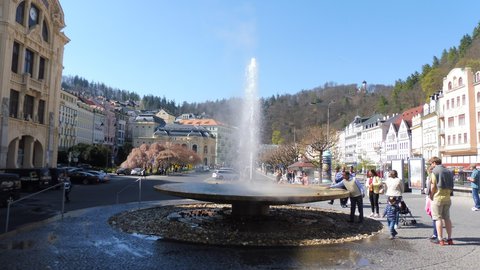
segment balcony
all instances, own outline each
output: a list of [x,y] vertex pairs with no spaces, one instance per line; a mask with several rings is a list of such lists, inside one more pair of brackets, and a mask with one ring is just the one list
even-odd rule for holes
[[40,80],[32,78],[29,73],[19,74],[13,73],[12,71],[11,76],[11,83],[15,85],[20,89],[22,89],[26,90],[31,89],[40,92],[44,92],[45,84],[44,80]]

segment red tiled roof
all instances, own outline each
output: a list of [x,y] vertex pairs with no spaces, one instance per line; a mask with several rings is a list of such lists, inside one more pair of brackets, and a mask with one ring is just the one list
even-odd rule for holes
[[417,115],[423,112],[423,105],[420,105],[420,106],[409,109],[403,112],[401,116],[394,122],[394,125],[398,128],[403,120],[406,121],[410,128],[412,124],[412,120],[413,116]]
[[213,119],[187,119],[185,120],[180,120],[180,124],[187,125],[192,125],[205,126],[209,126],[222,125],[222,123],[217,121]]

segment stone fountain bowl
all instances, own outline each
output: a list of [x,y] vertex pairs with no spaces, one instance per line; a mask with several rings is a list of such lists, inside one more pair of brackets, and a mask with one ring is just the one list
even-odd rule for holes
[[297,204],[329,200],[349,197],[349,193],[345,190],[341,189],[330,189],[326,186],[304,186],[285,184],[276,184],[241,181],[238,182],[222,183],[178,183],[159,185],[153,186],[157,191],[180,197],[198,200],[232,205],[232,215],[239,216],[247,216],[266,215],[270,205],[280,205]]

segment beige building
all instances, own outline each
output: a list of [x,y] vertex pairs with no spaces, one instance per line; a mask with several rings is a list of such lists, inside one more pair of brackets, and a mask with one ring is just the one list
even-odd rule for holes
[[162,109],[155,115],[158,117],[162,119],[168,124],[173,124],[175,121],[176,117],[170,114],[166,111],[163,109]]
[[470,163],[478,162],[478,153],[477,149],[478,141],[477,132],[478,121],[477,119],[479,99],[475,86],[477,83],[471,68],[456,68],[451,70],[448,75],[444,78],[442,91],[443,95],[440,99],[440,111],[439,115],[440,125],[440,150],[443,159],[442,163],[451,166],[466,166]]
[[27,167],[56,166],[57,156],[59,107],[64,46],[70,41],[62,31],[65,26],[63,11],[58,0],[0,0],[0,97],[1,101],[0,120],[1,125],[0,134],[0,167],[20,168]]
[[213,163],[216,166],[231,166],[236,163],[234,159],[236,151],[235,144],[234,146],[235,140],[231,138],[233,138],[236,131],[235,128],[230,127],[216,120],[206,118],[208,119],[187,119],[179,120],[179,123],[183,125],[197,126],[202,127],[209,131],[213,135],[215,139],[215,159]]
[[78,123],[77,116],[78,118],[78,106],[77,104],[78,100],[76,96],[67,92],[62,90],[60,93],[59,120],[59,129],[58,150],[68,151],[67,150],[76,144],[77,131]]

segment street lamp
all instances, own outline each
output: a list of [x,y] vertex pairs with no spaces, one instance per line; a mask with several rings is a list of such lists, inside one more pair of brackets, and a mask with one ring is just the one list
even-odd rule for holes
[[329,124],[330,120],[329,122],[330,114],[330,106],[335,103],[335,100],[331,100],[328,105],[327,108],[327,143],[329,143]]

